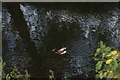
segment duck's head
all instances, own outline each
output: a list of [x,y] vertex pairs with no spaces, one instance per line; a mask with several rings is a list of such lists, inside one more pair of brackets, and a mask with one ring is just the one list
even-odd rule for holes
[[57,50],[58,49],[53,49],[52,52],[56,52]]

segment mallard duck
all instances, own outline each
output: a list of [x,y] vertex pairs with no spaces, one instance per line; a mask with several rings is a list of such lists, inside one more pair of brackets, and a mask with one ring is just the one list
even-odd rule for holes
[[56,54],[60,54],[61,55],[66,53],[67,51],[66,52],[66,47],[59,49],[58,50],[56,49],[51,50]]

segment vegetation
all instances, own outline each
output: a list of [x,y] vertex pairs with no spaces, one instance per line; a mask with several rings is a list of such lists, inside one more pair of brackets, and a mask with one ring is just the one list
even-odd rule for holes
[[3,69],[2,64],[2,58],[0,56],[0,80],[2,80],[2,69],[3,71],[2,67]]
[[120,38],[120,34],[116,35],[118,37],[116,38]]
[[[96,49],[96,51],[94,59],[96,62],[95,68],[96,74],[95,78],[105,79],[116,78],[120,79],[120,51],[117,50],[117,49],[109,47],[104,44],[103,43],[102,41],[99,43],[100,45],[98,49]],[[19,71],[16,66],[14,66],[12,71],[9,73],[5,73],[3,69],[4,68],[6,64],[4,61],[4,64],[1,57],[0,60],[0,80],[4,79],[7,80],[13,80],[11,79],[15,80],[13,79],[20,80],[30,80],[30,75],[29,75],[27,70],[25,70],[24,74]],[[49,78],[51,80],[56,80],[54,72],[55,71],[49,70],[50,73]],[[63,78],[60,79],[62,80],[69,80],[65,77]]]
[[99,79],[107,78],[105,79],[112,78],[119,78],[120,80],[120,52],[116,49],[109,47],[106,46],[106,44],[105,46],[101,40],[100,45],[100,49],[99,47],[96,51],[94,60],[97,61],[96,66],[95,64],[96,68],[95,71],[96,69],[96,78],[101,78]]
[[[12,71],[9,73],[5,73],[3,69],[5,67],[6,63],[5,62],[3,63],[1,59],[0,66],[0,80],[4,79],[7,80],[30,80],[30,75],[29,75],[27,70],[26,69],[24,74],[23,74],[18,70],[16,66],[14,66]],[[49,70],[50,73],[49,78],[51,80],[58,80],[55,78],[54,71],[50,70]],[[69,80],[65,77],[60,80]]]
[[[49,70],[50,73],[49,78],[51,80],[58,80],[55,78],[54,71],[50,70]],[[62,80],[68,80],[68,78],[66,77],[62,78],[60,79]]]
[[0,74],[0,80],[4,79],[7,80],[30,80],[29,77],[30,79],[30,75],[29,75],[27,70],[26,69],[24,74],[23,74],[18,70],[16,66],[14,66],[12,71],[9,73],[5,73],[3,69],[5,67],[6,63],[5,62],[3,63],[1,59],[0,65],[0,69],[1,67],[0,72],[1,76]]
[[54,71],[50,70],[48,71],[50,72],[49,79],[51,80],[55,80],[54,73]]

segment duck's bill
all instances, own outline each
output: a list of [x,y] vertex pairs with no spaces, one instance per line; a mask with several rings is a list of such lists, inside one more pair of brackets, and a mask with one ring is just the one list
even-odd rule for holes
[[60,54],[64,54],[68,51],[64,51]]
[[55,49],[51,50],[54,51],[55,51]]

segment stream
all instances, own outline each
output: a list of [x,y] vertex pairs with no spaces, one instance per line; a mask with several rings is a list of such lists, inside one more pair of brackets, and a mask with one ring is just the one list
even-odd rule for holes
[[[26,50],[26,46],[24,42],[23,44],[23,40],[19,33],[15,27],[13,27],[14,23],[14,21],[11,16],[7,9],[3,5],[2,14],[2,30],[3,52],[3,58],[7,65],[5,68],[6,72],[12,71],[11,70],[13,66],[17,66],[18,69],[23,72],[26,68],[27,69],[31,76],[35,78],[44,78],[49,77],[49,70],[53,70],[55,73],[55,77],[62,77],[67,76],[65,77],[80,78],[93,78],[95,75],[95,63],[93,59],[96,49],[100,46],[98,45],[99,41],[102,41],[108,46],[114,47],[120,50],[120,38],[115,37],[117,36],[115,35],[120,34],[120,10],[117,5],[117,3],[103,3],[105,4],[99,3],[101,4],[95,3],[42,3],[23,3],[25,4],[20,4],[20,8],[22,11],[24,16],[23,16],[27,24],[31,39],[34,43],[37,49],[38,55],[34,59]],[[63,47],[67,47],[67,53],[63,55],[56,55],[51,52],[54,48],[58,49]]]

